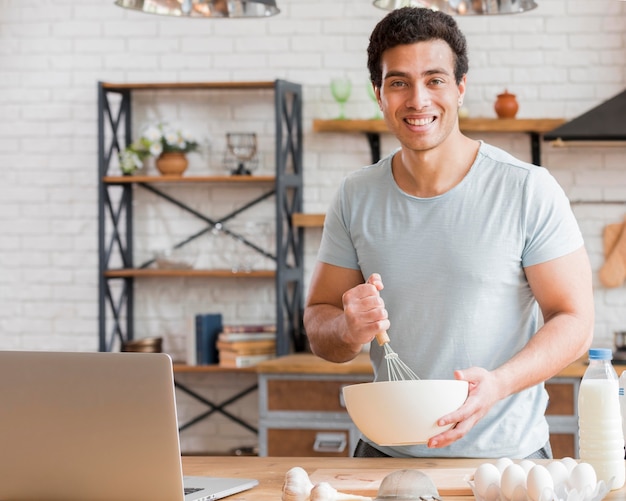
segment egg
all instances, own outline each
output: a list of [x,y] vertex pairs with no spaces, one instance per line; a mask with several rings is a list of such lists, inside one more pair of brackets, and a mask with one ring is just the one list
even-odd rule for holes
[[495,465],[501,473],[503,472],[505,468],[512,464],[513,464],[513,460],[507,457],[503,458],[501,458],[496,461]]
[[569,475],[569,472],[566,465],[562,462],[557,460],[558,461],[551,461],[546,467],[551,476],[553,480],[554,488],[557,489],[561,486],[565,485]]
[[474,484],[477,497],[489,501],[497,499],[500,486],[501,477],[500,472],[494,464],[488,463],[483,463],[474,471]]
[[570,457],[565,457],[560,460],[566,467],[569,475],[573,469],[578,463],[576,460]]
[[594,468],[590,464],[582,462],[575,466],[570,473],[567,482],[570,489],[573,489],[583,494],[586,490],[590,492],[595,489],[597,482],[597,476]]
[[528,459],[524,459],[518,464],[525,470],[526,474],[535,466],[535,463],[532,461]]
[[527,476],[525,470],[518,464],[514,463],[505,468],[502,474],[500,483],[501,487],[501,492],[505,499],[512,501],[519,499],[526,499],[526,482]]
[[553,498],[554,490],[554,482],[552,477],[547,468],[541,465],[534,465],[529,471],[527,477],[527,493],[529,498],[533,501],[551,500]]

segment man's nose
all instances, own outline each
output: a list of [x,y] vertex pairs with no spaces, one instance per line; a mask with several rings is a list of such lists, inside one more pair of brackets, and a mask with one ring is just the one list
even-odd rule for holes
[[409,95],[406,104],[406,106],[410,108],[421,109],[428,107],[431,103],[431,96],[429,91],[427,87],[418,83],[417,85],[413,85],[410,89]]

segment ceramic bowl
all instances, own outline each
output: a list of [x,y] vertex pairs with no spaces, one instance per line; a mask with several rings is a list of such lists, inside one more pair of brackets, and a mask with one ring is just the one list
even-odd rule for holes
[[450,428],[451,426],[440,427],[435,423],[439,418],[459,408],[467,398],[469,384],[465,381],[447,380],[408,380],[398,381],[364,383],[346,386],[342,389],[347,410],[354,423],[365,436],[377,444],[383,446],[394,446],[426,443],[429,438]]

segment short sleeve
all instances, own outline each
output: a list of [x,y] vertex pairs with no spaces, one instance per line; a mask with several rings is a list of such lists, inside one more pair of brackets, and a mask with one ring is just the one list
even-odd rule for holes
[[349,207],[349,203],[346,184],[346,179],[344,179],[341,184],[327,213],[325,219],[323,233],[318,255],[318,260],[325,263],[345,268],[354,269],[359,269],[358,258],[351,238],[349,226],[350,222]]
[[548,261],[568,254],[580,248],[584,243],[581,232],[566,195],[552,175],[544,168],[537,168],[529,171],[526,185],[525,208],[525,243],[522,255],[522,265],[526,267]]

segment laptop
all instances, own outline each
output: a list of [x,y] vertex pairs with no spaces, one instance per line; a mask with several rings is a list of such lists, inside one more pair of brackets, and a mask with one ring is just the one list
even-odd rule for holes
[[[83,353],[0,351],[0,500],[77,501],[193,501],[218,499],[253,488],[259,482],[254,479],[210,477],[183,477],[180,450],[171,358],[163,353]],[[184,489],[192,489],[196,492],[184,494]]]

